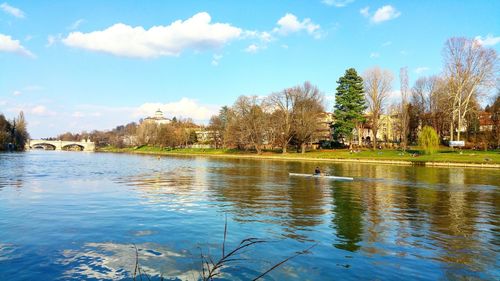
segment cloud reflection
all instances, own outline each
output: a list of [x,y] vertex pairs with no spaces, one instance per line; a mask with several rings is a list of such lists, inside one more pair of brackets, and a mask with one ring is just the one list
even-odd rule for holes
[[19,256],[15,255],[16,248],[14,245],[10,244],[8,244],[0,243],[0,262],[9,260],[14,259],[18,257]]
[[[86,243],[82,249],[79,250],[65,249],[62,254],[63,258],[59,259],[58,263],[69,268],[63,275],[63,279],[87,279],[110,280],[117,280],[133,278],[135,266],[135,256],[136,254],[134,246],[130,244],[124,244],[108,242],[104,243]],[[179,259],[186,258],[186,253],[181,253],[175,252],[163,246],[152,243],[144,243],[137,245],[139,263],[142,271],[146,273],[151,277],[158,277],[162,276],[168,280],[198,280],[199,274],[197,271],[190,269],[189,264],[180,264]]]

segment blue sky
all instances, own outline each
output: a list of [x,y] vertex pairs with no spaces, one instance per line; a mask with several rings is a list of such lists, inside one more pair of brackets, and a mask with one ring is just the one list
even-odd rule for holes
[[0,1],[0,112],[11,118],[23,109],[29,123],[29,131],[33,137],[48,137],[67,131],[107,129],[151,115],[160,106],[167,116],[188,117],[203,123],[223,105],[231,105],[239,95],[264,95],[308,81],[318,86],[327,96],[327,109],[331,110],[336,81],[348,67],[354,67],[361,73],[368,68],[377,65],[391,70],[395,77],[393,85],[395,93],[399,88],[398,75],[400,67],[408,67],[411,84],[419,76],[441,73],[442,49],[446,38],[457,36],[477,38],[485,45],[500,51],[500,1],[363,1],[359,0],[243,1]]

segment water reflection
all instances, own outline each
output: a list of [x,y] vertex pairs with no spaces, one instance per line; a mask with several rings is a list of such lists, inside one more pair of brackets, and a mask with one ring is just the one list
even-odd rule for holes
[[1,262],[17,258],[19,256],[15,253],[16,251],[16,247],[12,244],[10,244],[0,243],[0,262]]
[[[178,263],[185,257],[185,253],[176,253],[165,247],[154,243],[146,243],[137,245],[112,243],[86,243],[81,249],[75,250],[63,250],[62,257],[56,262],[60,265],[68,269],[63,274],[63,279],[86,279],[109,280],[116,280],[132,278],[136,269],[136,247],[137,251],[138,262],[142,271],[151,277],[158,277],[162,276],[168,280],[197,280],[199,277],[199,273],[188,266]],[[139,277],[147,279],[146,275]]]
[[331,213],[335,214],[332,221],[332,227],[335,231],[336,238],[334,245],[337,248],[349,251],[355,251],[359,250],[361,246],[359,244],[362,240],[363,229],[364,227],[362,218],[365,211],[361,202],[360,188],[354,191],[347,188],[338,187],[332,190],[332,195],[333,201],[332,205],[333,209]]
[[[290,249],[299,250],[312,243],[318,243],[313,254],[291,262],[271,276],[277,280],[285,278],[319,280],[344,279],[367,279],[396,280],[404,276],[410,279],[499,279],[500,225],[500,171],[457,168],[435,168],[377,165],[309,163],[237,159],[231,160],[190,157],[154,157],[123,155],[43,154],[52,152],[0,155],[0,271],[14,272],[22,268],[12,258],[40,259],[40,255],[31,257],[29,251],[18,250],[42,245],[52,252],[59,252],[58,265],[64,268],[63,278],[86,279],[128,279],[133,266],[135,253],[130,241],[137,241],[141,262],[148,273],[155,275],[162,273],[170,278],[191,279],[198,260],[184,250],[173,250],[164,245],[175,245],[175,249],[187,249],[192,252],[200,244],[220,245],[225,215],[229,218],[231,244],[248,237],[261,237],[275,241],[249,258],[274,260],[285,257]],[[340,182],[309,178],[290,178],[288,172],[309,173],[318,165],[330,174],[355,177],[354,182]],[[259,268],[244,264],[225,275],[229,280],[251,276]],[[54,259],[52,255],[45,263],[50,265]],[[47,279],[62,278],[50,275]]]

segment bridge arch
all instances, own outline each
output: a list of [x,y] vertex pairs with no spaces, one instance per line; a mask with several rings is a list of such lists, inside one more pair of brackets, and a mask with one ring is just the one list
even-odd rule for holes
[[56,145],[48,143],[43,143],[43,142],[41,143],[36,143],[34,144],[29,148],[34,149],[52,150],[56,150],[57,149]]
[[61,147],[61,150],[70,151],[81,151],[85,150],[85,147],[83,145],[75,143],[70,143],[72,144],[66,144]]

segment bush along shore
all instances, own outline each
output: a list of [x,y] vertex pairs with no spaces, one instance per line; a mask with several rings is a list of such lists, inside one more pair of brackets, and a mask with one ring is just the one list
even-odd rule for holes
[[352,150],[346,149],[324,150],[315,150],[304,153],[289,152],[283,155],[280,151],[264,151],[260,154],[250,151],[231,149],[210,149],[188,148],[165,148],[149,146],[145,146],[130,148],[118,148],[109,146],[97,150],[103,152],[130,153],[139,154],[162,155],[210,156],[215,157],[267,159],[302,161],[320,161],[343,162],[376,163],[406,165],[439,166],[484,167],[485,168],[500,168],[500,151],[455,150],[446,148],[438,150],[435,154],[425,154],[417,147],[405,151],[388,149],[374,150]]

